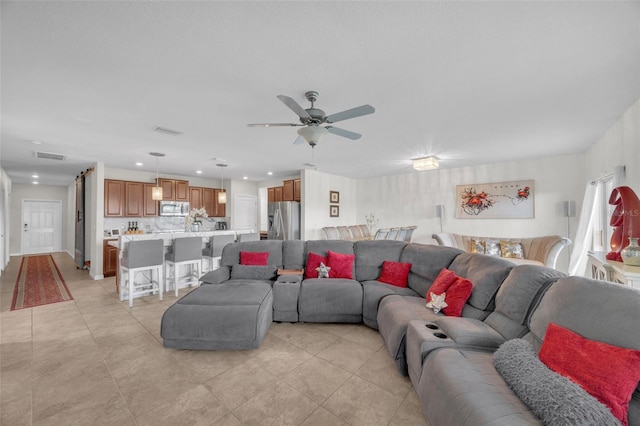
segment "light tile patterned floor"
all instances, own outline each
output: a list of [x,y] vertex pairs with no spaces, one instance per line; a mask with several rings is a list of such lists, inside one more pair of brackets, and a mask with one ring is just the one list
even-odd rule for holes
[[87,271],[77,270],[67,253],[55,253],[54,257],[73,296],[73,301],[9,312],[20,257],[14,257],[0,278],[0,425],[13,425],[248,425],[426,425],[410,381],[397,373],[377,332],[363,325],[343,324],[273,324],[260,349],[247,351],[187,351],[162,348],[159,322],[163,313],[177,299],[168,292],[162,302],[152,296],[136,299],[133,308],[117,299],[114,277],[98,281],[90,279]]

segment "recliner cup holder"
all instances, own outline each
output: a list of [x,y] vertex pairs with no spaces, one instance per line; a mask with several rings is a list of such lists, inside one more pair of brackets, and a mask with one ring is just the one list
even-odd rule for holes
[[438,332],[434,332],[433,335],[438,338],[442,339],[446,339],[448,336],[442,333]]
[[425,324],[426,327],[433,330],[437,330],[439,327],[436,325],[432,323],[429,323]]

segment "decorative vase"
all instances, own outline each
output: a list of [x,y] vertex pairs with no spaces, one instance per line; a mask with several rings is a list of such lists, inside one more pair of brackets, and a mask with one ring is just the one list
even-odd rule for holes
[[199,225],[201,224],[197,223],[193,223],[192,226],[192,231],[196,232],[199,231]]
[[629,240],[629,245],[621,250],[620,254],[625,265],[640,266],[640,247],[638,244],[638,238],[631,237]]

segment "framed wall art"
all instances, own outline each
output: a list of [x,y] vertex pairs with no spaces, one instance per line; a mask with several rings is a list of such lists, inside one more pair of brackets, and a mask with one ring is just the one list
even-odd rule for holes
[[339,217],[339,206],[335,205],[330,205],[330,217]]
[[534,180],[524,180],[520,181],[514,181],[491,183],[460,185],[456,185],[456,218],[476,219],[481,218],[512,218],[525,219],[534,218]]
[[337,191],[330,191],[330,203],[339,203],[339,192]]

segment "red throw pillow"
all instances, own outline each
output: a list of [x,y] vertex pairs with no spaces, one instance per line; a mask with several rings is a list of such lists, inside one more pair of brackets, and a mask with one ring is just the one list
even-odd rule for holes
[[611,345],[605,343],[587,339],[573,332],[554,323],[549,323],[539,354],[540,360],[552,370],[572,380],[610,409],[614,416],[620,420],[624,426],[628,424],[627,414],[631,397],[640,380],[640,351]]
[[441,310],[447,316],[453,316],[460,317],[465,304],[472,292],[473,288],[473,284],[467,279],[456,275],[453,271],[443,268],[437,278],[436,278],[427,292],[426,297],[427,303],[431,301],[431,293],[439,295],[446,291],[445,302],[449,305]]
[[316,270],[320,265],[320,263],[324,263],[326,267],[328,262],[327,257],[311,252],[309,252],[306,264],[305,271],[305,278],[318,278],[318,271]]
[[329,272],[329,278],[342,278],[353,279],[353,267],[355,259],[355,255],[351,254],[352,255],[333,252],[329,250],[327,259],[328,261],[327,265],[331,268]]
[[381,274],[378,281],[400,287],[407,287],[408,276],[412,265],[411,263],[407,263],[388,261],[383,261]]
[[240,251],[240,265],[268,265],[268,260],[269,252],[246,252]]

